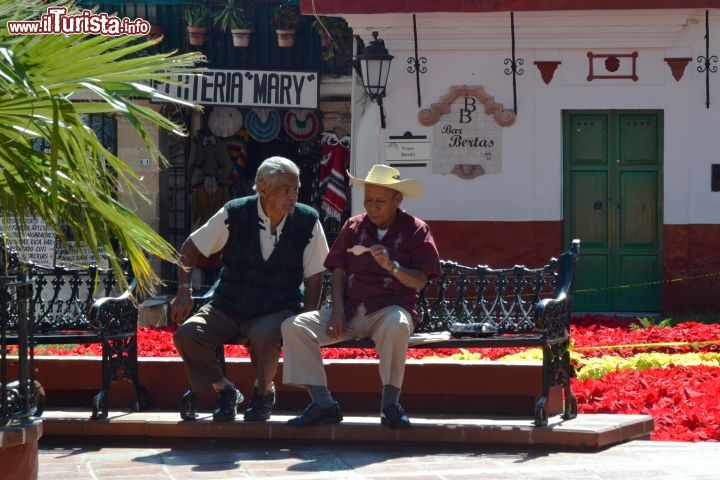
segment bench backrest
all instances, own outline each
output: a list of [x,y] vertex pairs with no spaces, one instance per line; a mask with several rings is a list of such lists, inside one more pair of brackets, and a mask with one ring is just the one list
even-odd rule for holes
[[[446,332],[462,325],[484,325],[491,330],[485,333],[525,333],[544,328],[538,322],[536,309],[540,301],[547,299],[570,298],[573,289],[576,262],[579,254],[580,240],[574,240],[570,249],[556,258],[551,258],[547,264],[536,269],[518,265],[511,268],[495,269],[485,266],[468,267],[446,260],[441,261],[441,276],[429,282],[421,292],[416,308],[419,315],[416,333]],[[321,306],[331,305],[330,294],[331,274],[325,273],[323,280],[323,292],[321,298]]]
[[[428,283],[421,293],[416,308],[419,314],[419,322],[416,326],[416,333],[427,333],[463,330],[462,326],[476,326],[484,328],[478,331],[468,328],[463,333],[485,336],[497,333],[523,333],[546,329],[538,313],[538,305],[549,300],[560,301],[568,311],[574,285],[576,262],[579,256],[580,240],[573,240],[571,248],[556,258],[551,258],[547,264],[538,268],[519,266],[503,269],[493,269],[486,266],[469,267],[445,260],[441,262],[442,270],[440,277]],[[331,306],[331,272],[324,272],[320,307]],[[202,297],[194,297],[194,312],[211,299],[215,284]]]
[[117,280],[112,269],[100,269],[94,265],[83,269],[72,269],[64,267],[57,267],[49,269],[32,265],[29,269],[28,278],[33,282],[33,302],[35,318],[34,329],[35,333],[63,330],[79,330],[96,329],[97,325],[92,325],[90,319],[90,310],[96,300],[103,297],[117,296],[116,288]]
[[[33,289],[30,315],[34,318],[33,329],[35,333],[44,333],[73,330],[73,331],[96,330],[98,326],[92,324],[90,312],[95,301],[100,298],[117,295],[117,281],[113,269],[101,269],[94,265],[83,268],[73,268],[62,266],[51,268],[42,267],[29,262],[18,261],[17,253],[10,249],[3,249],[1,262],[4,275],[10,278],[30,281]],[[11,316],[6,327],[12,330],[17,329],[17,317]]]

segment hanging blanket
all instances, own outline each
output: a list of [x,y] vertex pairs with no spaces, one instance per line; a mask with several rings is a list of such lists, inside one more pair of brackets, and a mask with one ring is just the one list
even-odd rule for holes
[[326,218],[333,218],[340,221],[347,204],[348,179],[346,171],[349,167],[350,155],[350,137],[346,136],[339,140],[334,132],[324,132],[321,137],[320,147],[321,161],[319,176],[319,187],[321,195],[321,210]]

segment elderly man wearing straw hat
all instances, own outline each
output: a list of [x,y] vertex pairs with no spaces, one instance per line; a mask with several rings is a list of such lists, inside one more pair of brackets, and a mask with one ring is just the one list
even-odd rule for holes
[[331,308],[290,317],[282,325],[284,349],[283,383],[306,388],[312,400],[302,414],[288,421],[288,425],[299,426],[338,423],[343,419],[340,407],[328,389],[320,347],[350,339],[371,338],[378,352],[380,377],[383,385],[380,409],[381,423],[392,428],[409,427],[410,422],[399,400],[404,374],[408,341],[418,314],[414,309],[420,291],[429,279],[440,276],[439,256],[428,224],[400,209],[403,199],[422,196],[423,188],[416,180],[400,179],[399,170],[383,165],[374,165],[364,180],[350,176],[353,183],[364,187],[364,206],[366,211],[347,220],[323,264],[332,272]]

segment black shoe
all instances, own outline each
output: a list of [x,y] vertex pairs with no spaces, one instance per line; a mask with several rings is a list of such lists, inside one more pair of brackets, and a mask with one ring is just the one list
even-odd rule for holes
[[302,427],[325,424],[336,424],[342,421],[343,417],[338,403],[334,402],[332,406],[324,408],[320,407],[316,403],[312,403],[304,410],[302,414],[288,421],[286,425]]
[[213,411],[213,420],[219,422],[226,422],[233,421],[237,411],[238,405],[243,402],[244,398],[240,391],[233,385],[229,385],[222,390],[218,392],[215,409]]
[[197,394],[191,390],[187,390],[181,398],[180,407],[180,416],[183,421],[192,421],[197,419],[198,415],[196,410],[197,398]]
[[394,429],[402,428],[406,428],[411,426],[410,422],[402,406],[396,403],[388,405],[382,408],[381,413],[381,424],[382,424]]
[[266,421],[270,418],[271,412],[276,400],[275,386],[273,384],[270,391],[265,395],[259,395],[256,387],[254,387],[252,397],[249,405],[244,414],[244,420],[250,422]]

